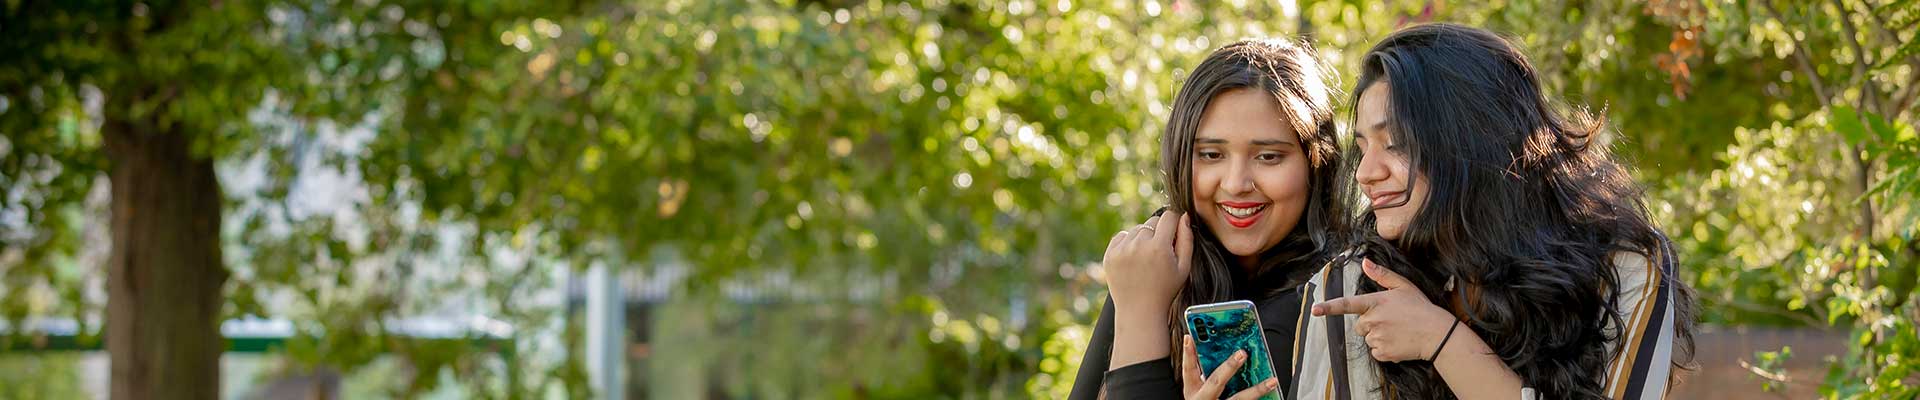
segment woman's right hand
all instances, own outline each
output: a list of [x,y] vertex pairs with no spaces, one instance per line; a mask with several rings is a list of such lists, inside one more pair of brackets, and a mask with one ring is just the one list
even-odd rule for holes
[[1152,217],[1142,224],[1117,233],[1110,242],[1102,261],[1117,313],[1127,315],[1164,317],[1174,297],[1187,280],[1191,265],[1192,240],[1188,214],[1177,215],[1166,214]]
[[1114,311],[1114,339],[1110,362],[1110,370],[1148,361],[1172,356],[1167,341],[1169,337],[1169,313],[1174,297],[1187,280],[1192,248],[1188,219],[1185,215],[1163,215],[1150,218],[1146,223],[1116,234],[1106,250],[1103,260]]
[[[1189,400],[1218,400],[1227,382],[1246,363],[1248,356],[1244,350],[1239,350],[1227,361],[1216,368],[1209,378],[1202,378],[1194,344],[1191,335],[1186,335],[1183,342],[1182,383],[1184,397]],[[1267,380],[1233,395],[1229,400],[1255,400],[1277,389],[1277,378],[1270,376]]]

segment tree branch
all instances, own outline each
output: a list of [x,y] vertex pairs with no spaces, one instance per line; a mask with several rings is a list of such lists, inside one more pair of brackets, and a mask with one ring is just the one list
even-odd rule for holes
[[[1801,39],[1793,37],[1794,50],[1793,54],[1798,66],[1808,77],[1808,81],[1820,99],[1820,103],[1823,108],[1832,106],[1834,101],[1840,101],[1829,96],[1830,93],[1821,81],[1807,53],[1807,47]],[[1870,176],[1869,167],[1862,155],[1860,145],[1850,146],[1849,157],[1855,164],[1855,178],[1863,195],[1869,187],[1867,180]],[[1861,229],[1860,233],[1863,240],[1870,238],[1873,228],[1873,213],[1870,203],[1862,207]],[[1791,26],[1772,1],[1768,0],[1761,3],[1771,16],[1785,26]],[[1862,63],[1856,63],[1856,79],[1864,74]],[[1848,39],[1858,46],[1857,38],[1852,38]],[[1845,7],[1841,6],[1838,12],[1845,13]],[[1851,22],[1846,22],[1851,32]]]
[[[1878,63],[1871,60],[1861,41],[1859,31],[1850,15],[1850,9],[1840,0],[1828,0],[1836,9],[1845,34],[1846,43],[1853,49],[1856,59],[1853,64],[1854,76],[1850,85],[1857,86],[1860,90],[1861,95],[1856,109],[1881,111],[1876,107],[1881,105],[1879,101],[1879,92],[1870,77],[1869,67]],[[1866,123],[1864,113],[1856,113],[1862,121],[1864,127]]]
[[[1856,54],[1853,64],[1854,74],[1850,84],[1860,90],[1860,96],[1857,102],[1855,117],[1862,126],[1872,126],[1868,120],[1868,110],[1873,111],[1877,114],[1885,114],[1884,110],[1879,110],[1878,91],[1870,76],[1869,66],[1875,64],[1869,57],[1860,41],[1860,35],[1850,16],[1850,10],[1842,0],[1829,0],[1830,4],[1835,7],[1845,35],[1845,41]],[[1871,200],[1866,198],[1870,187],[1872,161],[1864,157],[1865,143],[1855,143],[1849,153],[1849,157],[1855,164],[1855,177],[1858,189],[1862,197],[1860,213],[1860,234],[1862,240],[1871,241],[1875,227],[1874,208]],[[1872,287],[1876,279],[1873,270],[1869,269],[1862,274],[1865,287]],[[1869,141],[1874,140],[1870,135]]]
[[[1920,99],[1920,84],[1909,84],[1904,88],[1903,92],[1891,99],[1895,107],[1890,111],[1894,113],[1904,113],[1912,110],[1916,99]],[[1911,68],[1915,71],[1920,71],[1920,64],[1913,64]],[[1897,118],[1898,114],[1888,115],[1889,118]]]
[[[1915,100],[1920,98],[1920,85],[1906,85],[1903,91],[1893,97],[1889,98],[1890,102],[1895,107],[1887,111],[1893,113],[1899,113],[1911,110]],[[1892,48],[1901,48],[1905,44],[1896,32],[1888,27],[1889,24],[1882,15],[1874,12],[1867,12],[1866,14],[1873,22],[1872,26],[1879,35],[1886,38]],[[1920,56],[1909,55],[1905,60],[1912,70],[1920,71]],[[1886,115],[1890,118],[1898,118],[1898,115]]]
[[[1809,316],[1803,313],[1797,313],[1781,309],[1777,306],[1770,306],[1741,301],[1736,299],[1723,299],[1719,304],[1741,311],[1780,317],[1804,324],[1811,327],[1827,326],[1824,315]],[[1816,307],[1808,307],[1810,311],[1818,314],[1820,309]]]
[[[1855,117],[1862,126],[1872,126],[1868,121],[1868,110],[1880,111],[1869,107],[1879,105],[1877,87],[1869,76],[1869,66],[1873,65],[1860,42],[1860,35],[1852,20],[1848,7],[1840,0],[1828,0],[1834,7],[1842,24],[1845,40],[1855,52],[1853,85],[1860,91]],[[1849,145],[1848,157],[1854,164],[1854,177],[1860,197],[1859,224],[1858,234],[1861,241],[1872,242],[1875,228],[1875,210],[1870,196],[1872,161],[1865,156],[1867,142]],[[1869,268],[1860,271],[1861,288],[1871,288],[1875,286],[1877,279],[1875,269]],[[1880,342],[1884,336],[1879,329],[1871,329],[1875,341]],[[1870,362],[1866,367],[1870,374],[1878,369]],[[1866,351],[1870,360],[1875,352],[1869,347]],[[1875,138],[1870,135],[1866,141],[1871,141]]]
[[1792,380],[1790,376],[1783,373],[1778,374],[1770,372],[1755,365],[1743,358],[1739,360],[1739,364],[1751,373],[1764,379],[1774,382],[1783,384],[1790,383]]
[[[1827,104],[1829,96],[1824,84],[1816,71],[1812,66],[1811,61],[1805,53],[1807,47],[1800,39],[1789,34],[1793,44],[1793,55],[1800,70],[1805,74],[1810,85],[1823,106]],[[1774,19],[1784,25],[1788,25],[1788,23],[1771,0],[1760,2]]]
[[[1864,13],[1873,23],[1872,27],[1876,33],[1885,38],[1892,44],[1888,47],[1894,48],[1898,48],[1903,44],[1898,34],[1891,29],[1884,16],[1877,13],[1870,9]],[[1920,56],[1910,55],[1905,60],[1910,64],[1920,64]]]

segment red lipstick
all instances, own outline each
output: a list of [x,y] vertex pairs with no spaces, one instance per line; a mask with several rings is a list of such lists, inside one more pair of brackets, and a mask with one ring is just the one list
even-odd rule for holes
[[[1246,228],[1251,226],[1258,222],[1265,214],[1270,203],[1258,202],[1218,202],[1224,219],[1231,225],[1237,228]],[[1226,208],[1243,209],[1255,209],[1253,212],[1243,217],[1235,215]]]

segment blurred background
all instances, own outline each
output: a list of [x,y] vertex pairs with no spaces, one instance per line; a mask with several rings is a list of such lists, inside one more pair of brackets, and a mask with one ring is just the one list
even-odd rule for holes
[[1495,29],[1523,45],[1553,92],[1608,117],[1614,146],[1649,190],[1648,205],[1683,253],[1683,276],[1702,301],[1699,366],[1675,392],[1679,398],[1913,398],[1920,393],[1920,339],[1915,338],[1920,166],[1915,100],[1920,97],[1920,3],[1912,0],[1378,1],[1021,0],[263,1],[13,1],[0,2],[0,363],[0,399],[341,398],[1064,398],[1106,292],[1099,260],[1108,235],[1163,204],[1153,159],[1168,106],[1187,70],[1212,49],[1244,37],[1306,38],[1351,86],[1356,61],[1373,41],[1404,25],[1442,20]]

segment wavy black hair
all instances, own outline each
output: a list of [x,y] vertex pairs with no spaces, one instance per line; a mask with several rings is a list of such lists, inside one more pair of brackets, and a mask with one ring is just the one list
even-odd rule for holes
[[[1300,279],[1328,261],[1351,220],[1351,198],[1341,175],[1342,159],[1334,116],[1329,71],[1310,47],[1297,42],[1276,39],[1243,40],[1220,47],[1195,67],[1178,91],[1161,142],[1161,169],[1169,196],[1169,209],[1186,214],[1196,209],[1192,199],[1194,141],[1206,107],[1218,94],[1241,89],[1257,90],[1273,97],[1297,135],[1309,165],[1308,202],[1298,224],[1278,244],[1262,252],[1259,264],[1250,269],[1238,266],[1228,251],[1197,217],[1190,221],[1195,237],[1189,277],[1169,311],[1171,354],[1180,355],[1181,335],[1186,332],[1182,314],[1187,306],[1232,300],[1247,287],[1236,288],[1235,282]],[[1271,289],[1284,289],[1288,284],[1263,285]],[[1172,357],[1178,370],[1178,357]]]
[[[1650,269],[1675,256],[1647,214],[1641,190],[1602,139],[1605,123],[1582,109],[1557,105],[1544,93],[1532,65],[1512,43],[1487,30],[1452,24],[1422,24],[1400,30],[1379,42],[1365,55],[1353,99],[1374,84],[1390,84],[1388,131],[1411,165],[1412,179],[1427,179],[1428,194],[1402,236],[1390,242],[1377,235],[1373,214],[1362,213],[1354,225],[1353,252],[1411,279],[1434,302],[1464,315],[1467,323],[1543,399],[1607,399],[1603,383],[1610,358],[1608,323],[1622,327],[1614,256],[1629,251],[1646,257]],[[1384,393],[1390,397],[1455,398],[1430,361],[1379,363]],[[1689,290],[1674,277],[1664,275],[1662,285],[1671,289],[1676,325],[1674,364],[1680,369],[1691,369],[1694,304]],[[1450,276],[1462,283],[1458,304],[1443,288]],[[1381,291],[1376,283],[1362,279],[1359,292]]]

